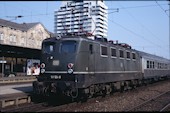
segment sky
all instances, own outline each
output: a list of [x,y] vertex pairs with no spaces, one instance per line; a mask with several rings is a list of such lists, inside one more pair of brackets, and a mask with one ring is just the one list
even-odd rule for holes
[[[106,6],[108,6],[108,40],[117,40],[121,43],[126,43],[132,46],[132,48],[141,51],[145,52],[166,58],[170,58],[170,45],[169,47],[170,39],[170,31],[169,26],[170,19],[169,2],[167,1],[120,1],[110,0],[105,2]],[[0,18],[8,20],[13,22],[22,23],[41,22],[45,26],[48,31],[54,32],[54,11],[58,9],[61,5],[61,1],[5,1],[0,1]],[[14,18],[19,15],[24,16],[21,18]]]

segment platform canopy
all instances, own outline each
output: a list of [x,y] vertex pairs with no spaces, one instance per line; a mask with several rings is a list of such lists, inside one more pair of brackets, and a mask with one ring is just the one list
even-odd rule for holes
[[1,56],[6,57],[12,57],[23,58],[36,59],[40,59],[41,50],[37,49],[28,48],[15,46],[8,45],[4,45],[0,44],[0,57],[3,57]]

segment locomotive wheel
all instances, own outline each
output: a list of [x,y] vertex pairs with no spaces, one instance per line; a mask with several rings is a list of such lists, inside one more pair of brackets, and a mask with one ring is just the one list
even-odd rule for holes
[[126,83],[122,82],[120,87],[120,91],[122,94],[125,90],[125,84]]
[[89,87],[89,91],[88,98],[92,98],[95,93],[95,90],[93,85]]
[[107,95],[111,93],[112,91],[112,89],[110,85],[106,85],[106,90],[105,88],[106,92]]
[[143,81],[143,85],[146,86],[147,86],[147,80],[145,78]]
[[136,89],[136,86],[135,81],[130,81],[129,87],[130,85],[131,89]]
[[80,99],[81,102],[84,103],[82,102],[87,102],[88,96],[88,94],[82,94],[79,99]]
[[111,87],[111,93],[110,91],[111,96],[114,92],[116,92],[117,89],[116,89],[114,85],[112,86]]
[[102,93],[102,97],[104,97],[108,94],[110,94],[109,86],[107,84],[104,89],[103,89],[101,93]]
[[74,99],[77,103],[80,102],[82,103],[87,101],[88,97],[88,95],[89,94],[85,93],[85,89],[81,89],[80,91],[79,89],[79,93],[77,98],[74,98]]

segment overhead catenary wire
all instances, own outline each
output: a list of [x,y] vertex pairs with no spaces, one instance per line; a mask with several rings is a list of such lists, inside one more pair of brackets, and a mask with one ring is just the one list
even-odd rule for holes
[[141,35],[136,33],[129,29],[119,24],[112,20],[108,19],[110,21],[116,25],[117,25],[127,31],[140,38],[141,38],[146,41],[151,43],[152,44],[157,46],[161,48],[163,48],[161,46],[154,43],[146,38],[145,38]]
[[[157,6],[157,5],[141,5],[141,6],[133,6],[133,7],[120,7],[120,8],[108,9],[108,10],[117,10],[118,13],[119,9],[130,9],[130,8],[144,8],[144,7],[153,7],[153,6]],[[31,15],[25,15],[23,17],[29,17],[30,16],[32,18],[33,16],[47,16],[47,15],[54,15],[55,13],[47,13],[47,9],[48,9],[48,1],[46,5],[46,13],[45,14],[35,14],[35,15],[31,14]],[[160,5],[167,5],[167,4],[160,4]],[[133,32],[131,30],[128,30],[128,31]],[[107,14],[109,14],[113,13],[113,12]],[[136,35],[136,33],[132,33]],[[119,24],[119,26],[121,25]],[[151,34],[153,34],[152,32]],[[126,28],[127,31],[127,28]],[[143,26],[142,24],[141,24]],[[149,41],[149,42],[151,42]],[[114,12],[115,12],[115,11]],[[132,15],[131,15],[132,16]],[[145,27],[146,28],[146,27]],[[125,28],[124,29],[125,29]]]
[[[125,7],[119,8],[120,9],[128,9],[139,8],[152,7],[156,7],[158,5],[153,4],[151,5],[145,5],[137,6]],[[117,8],[113,8],[113,9],[112,9],[111,8],[107,10],[113,10],[117,9]],[[166,4],[159,4],[162,5],[168,5]]]
[[[134,47],[145,48],[155,48],[155,45],[151,46],[153,45],[145,45],[141,46],[137,45],[132,46]],[[166,47],[170,45],[165,45],[162,47]]]
[[46,14],[49,14],[47,13],[48,11],[48,0],[46,3]]
[[[125,30],[138,37],[139,38],[140,38],[154,45],[155,46],[159,47],[160,49],[165,50],[159,45],[158,45],[155,43],[151,41],[146,38],[145,38],[141,35],[136,33],[129,29],[113,21],[109,19],[108,20],[110,21],[116,25],[117,25]],[[134,45],[134,47],[135,47],[135,46]],[[143,47],[144,49],[144,46]],[[150,45],[150,47],[151,47],[151,46]],[[162,57],[163,57],[163,56],[162,55]]]
[[[145,26],[138,20],[134,17],[136,16],[134,16],[127,10],[125,10],[129,16],[131,16],[138,24],[144,28],[145,28],[145,30],[149,32],[153,37],[154,38],[155,38],[161,42],[164,40],[159,39],[158,36],[157,37],[154,33],[150,32],[152,31],[150,30]],[[122,6],[119,2],[119,5],[122,7],[120,8],[124,8],[124,6]],[[166,47],[166,49],[167,49],[167,48]]]
[[[128,7],[124,7],[120,8],[122,7],[113,9],[108,9],[108,11],[110,11],[117,9],[119,11],[120,10],[127,9],[140,8],[152,7],[159,6],[157,5],[153,4],[155,5],[146,5],[136,6]],[[32,15],[34,14],[28,15],[23,15],[23,17],[32,17],[30,18],[37,16],[42,16],[53,15],[56,13],[48,13],[48,9],[47,6],[49,5],[46,5],[46,12],[45,12],[41,14],[36,14]],[[158,4],[161,5],[168,5],[166,4]],[[112,11],[111,13],[107,13],[109,14],[113,13]],[[164,11],[166,12],[165,9]],[[139,36],[142,37],[144,36]],[[114,12],[115,12],[116,11],[114,11]],[[130,29],[130,31],[131,31],[131,30]],[[135,32],[135,34],[136,34],[136,33]],[[149,42],[150,42],[150,41],[149,40]]]
[[[117,13],[120,9],[124,9],[137,8],[142,8],[149,7],[158,6],[156,5],[143,5],[141,6],[137,6],[129,7],[119,8],[115,8],[111,9],[111,8],[106,10],[110,11],[108,10],[114,10],[113,12],[109,12],[106,14],[110,14],[115,13],[115,10],[117,10]],[[56,13],[51,13],[45,12],[47,13],[37,14],[31,15],[33,14],[29,15],[22,15],[25,17],[38,16],[42,16],[53,15]],[[162,5],[168,5],[166,4],[159,4]],[[47,4],[46,6],[46,11],[47,9]]]
[[[131,33],[137,36],[138,35],[140,35],[137,37],[144,38],[146,39],[143,40],[147,40],[146,41],[153,44],[154,46],[154,47],[148,46],[145,48],[155,48],[155,46],[155,45],[159,47],[160,48],[162,48],[161,50],[166,50],[164,49],[163,48],[165,48],[165,44],[164,46],[161,46],[155,43],[152,42],[154,41],[150,41],[144,37],[143,36],[136,33],[132,30],[127,29],[127,27],[125,27],[119,24],[119,26],[118,23],[113,23],[115,24]],[[161,43],[163,40],[160,40],[156,35],[151,32],[151,30],[150,30],[140,22],[132,15],[129,13],[128,13],[134,20],[135,18],[135,21],[139,23],[144,29],[145,27],[145,30],[149,32],[153,37],[158,39],[158,41],[159,39]],[[136,6],[132,7],[128,7],[130,8],[124,7],[119,7],[121,13],[121,9],[125,9],[136,8]],[[141,7],[149,7],[152,6],[150,7],[154,6],[158,7],[158,5],[148,5],[150,6],[146,5],[148,6],[138,6]],[[169,5],[167,4],[160,4],[163,5]],[[167,47],[169,46],[166,46],[166,49],[168,49]],[[143,49],[145,46],[142,46]],[[112,9],[115,10],[115,8]],[[164,10],[167,11],[169,10]]]
[[169,17],[167,13],[166,14],[166,10],[163,9],[159,3],[155,0],[155,1],[160,8],[162,9],[165,14]]

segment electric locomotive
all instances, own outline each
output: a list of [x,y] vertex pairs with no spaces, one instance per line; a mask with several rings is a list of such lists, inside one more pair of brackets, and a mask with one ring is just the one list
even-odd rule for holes
[[[105,95],[117,90],[125,90],[129,88],[133,88],[141,84],[147,80],[147,74],[144,74],[144,70],[148,72],[143,66],[145,65],[147,56],[133,49],[129,46],[125,44],[120,44],[116,43],[116,44],[103,38],[96,38],[95,40],[89,39],[85,36],[76,36],[68,35],[66,36],[49,38],[44,40],[42,44],[41,65],[41,74],[37,77],[37,81],[33,82],[33,89],[34,93],[42,95],[57,94],[61,94],[72,97],[72,98],[85,97],[87,98],[99,94]],[[169,67],[169,63],[166,63],[167,67],[165,75],[167,76],[170,72]],[[159,78],[159,74],[155,75]],[[155,77],[149,77],[150,79]]]

